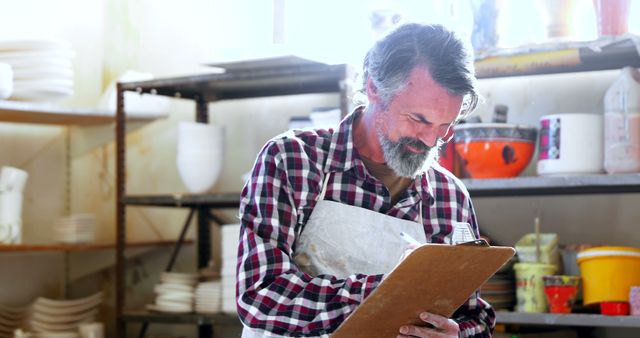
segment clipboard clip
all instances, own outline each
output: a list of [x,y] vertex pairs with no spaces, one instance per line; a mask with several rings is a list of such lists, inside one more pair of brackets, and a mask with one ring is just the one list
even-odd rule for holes
[[462,242],[456,243],[456,245],[461,246],[473,246],[488,247],[490,246],[486,240],[482,239],[475,239],[477,240]]

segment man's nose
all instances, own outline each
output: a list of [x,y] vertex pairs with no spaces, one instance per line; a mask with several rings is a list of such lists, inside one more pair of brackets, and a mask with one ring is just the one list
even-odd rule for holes
[[421,142],[430,147],[434,147],[437,143],[438,139],[440,139],[442,136],[438,130],[432,129],[430,130],[422,130],[417,136],[417,137]]

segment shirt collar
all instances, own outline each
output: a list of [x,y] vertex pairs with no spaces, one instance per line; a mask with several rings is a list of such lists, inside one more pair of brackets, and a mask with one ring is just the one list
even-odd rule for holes
[[[353,168],[357,176],[365,178],[367,175],[364,164],[358,155],[353,143],[353,126],[355,121],[363,112],[365,106],[358,106],[340,122],[338,128],[332,135],[325,168],[325,172],[344,172]],[[428,201],[430,205],[435,201],[429,173],[434,169],[426,168],[414,178],[416,190],[423,200]]]

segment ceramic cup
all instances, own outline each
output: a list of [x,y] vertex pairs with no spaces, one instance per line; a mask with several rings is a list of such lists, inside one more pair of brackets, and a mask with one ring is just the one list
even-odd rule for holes
[[604,172],[603,162],[604,158],[604,143],[603,116],[594,114],[555,114],[542,116],[540,120],[539,147],[537,169],[539,175],[595,174]]

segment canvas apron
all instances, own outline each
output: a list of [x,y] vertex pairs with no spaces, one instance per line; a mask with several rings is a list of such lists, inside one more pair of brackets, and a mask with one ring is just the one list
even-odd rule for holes
[[[390,216],[366,209],[336,202],[324,200],[328,182],[331,174],[326,174],[322,189],[315,206],[303,230],[298,239],[294,260],[301,270],[313,276],[324,274],[332,275],[342,279],[354,274],[359,273],[370,275],[385,274],[391,271],[399,261],[407,246],[400,236],[402,230],[422,243],[426,242],[422,219],[422,203],[420,203],[420,214],[419,223]],[[242,334],[242,338],[254,338],[275,337],[258,331],[245,327]]]

